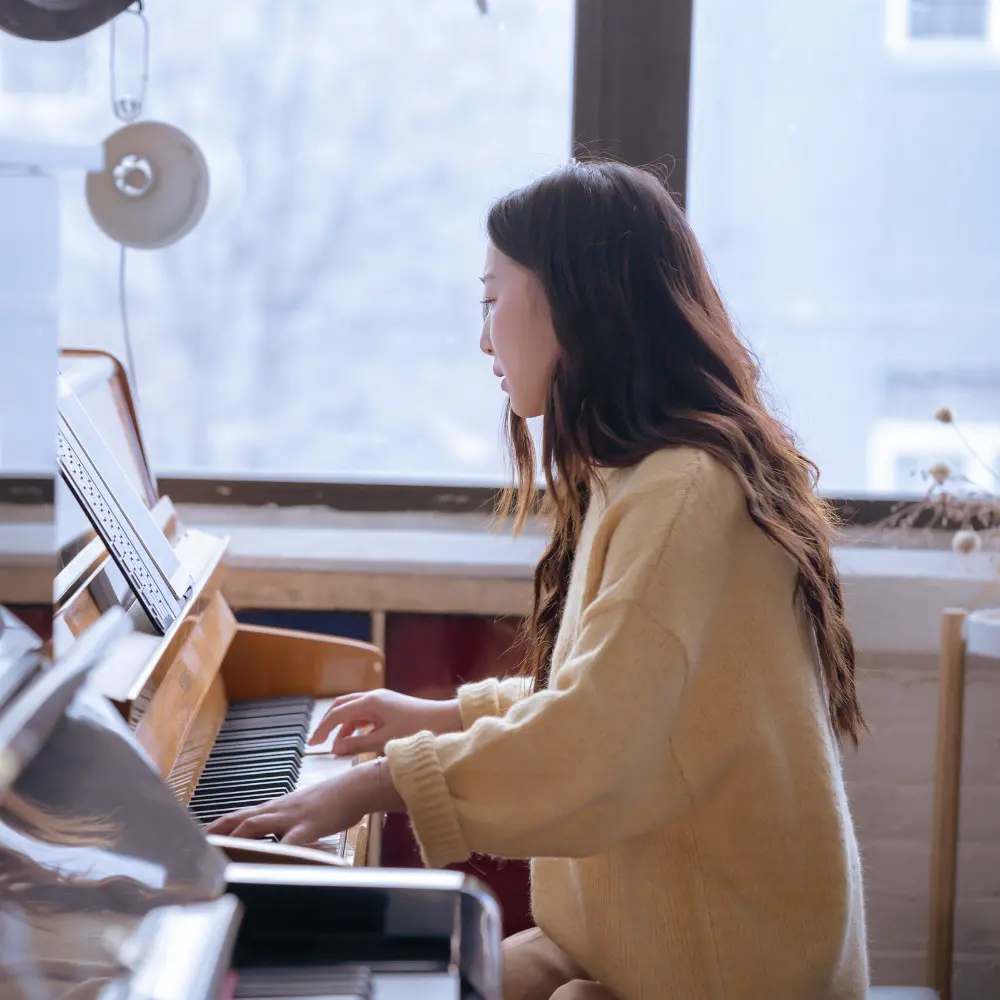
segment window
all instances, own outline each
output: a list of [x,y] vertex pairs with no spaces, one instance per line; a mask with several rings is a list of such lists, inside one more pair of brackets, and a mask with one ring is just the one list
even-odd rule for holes
[[986,40],[988,25],[988,0],[908,0],[908,32],[911,39],[963,39]]
[[0,91],[10,95],[63,95],[84,93],[87,87],[89,60],[89,39],[85,37],[57,43],[44,43],[28,41],[0,32]]
[[[996,419],[1000,389],[1000,368],[984,365],[979,368],[939,368],[935,370],[888,370],[885,375],[883,412],[890,418],[921,421],[943,408],[951,408],[961,401],[960,418],[962,422],[989,422]],[[971,359],[964,359],[967,366]]]
[[939,61],[945,65],[984,58],[993,61],[1000,55],[1000,2],[996,0],[887,0],[886,13],[887,43],[894,53],[909,59]]
[[[1000,73],[916,74],[895,72],[892,55],[879,44],[881,11],[877,4],[752,0],[736,5],[720,0],[695,0],[688,195],[689,215],[740,329],[760,356],[783,412],[822,471],[821,487],[831,494],[849,496],[901,488],[895,472],[900,456],[955,452],[954,429],[933,424],[934,410],[946,404],[961,423],[988,436],[1000,432],[1000,392],[992,391],[986,377],[1000,369],[1000,290],[996,234],[1000,229],[1000,190],[995,181],[1000,135],[983,123],[1000,120]],[[873,446],[881,427],[900,416],[910,425],[905,442]]]
[[963,426],[963,434],[968,444],[966,448],[956,436],[953,429],[930,420],[914,421],[885,419],[874,423],[867,443],[868,479],[870,492],[918,494],[925,493],[932,484],[927,474],[934,466],[945,465],[950,472],[950,489],[962,488],[962,480],[970,488],[995,492],[998,484],[990,470],[1000,468],[1000,424],[971,422]]
[[[173,0],[148,6],[151,63],[146,116],[185,130],[203,148],[212,174],[210,204],[199,226],[172,248],[127,255],[128,303],[147,446],[160,473],[209,472],[279,478],[371,480],[502,480],[506,475],[498,436],[503,398],[478,347],[485,213],[493,199],[569,158],[574,0],[496,0],[484,17],[473,0],[387,0],[366,4],[303,0]],[[89,218],[78,177],[65,186],[60,331],[62,344],[121,350],[117,249]],[[38,126],[73,141],[95,141],[118,127],[103,89],[88,108]],[[94,35],[106,58],[108,30]]]
[[925,493],[933,483],[929,471],[939,465],[947,466],[952,479],[963,480],[967,474],[967,461],[964,455],[956,454],[948,454],[940,455],[905,451],[895,457],[892,483],[887,487],[892,491]]

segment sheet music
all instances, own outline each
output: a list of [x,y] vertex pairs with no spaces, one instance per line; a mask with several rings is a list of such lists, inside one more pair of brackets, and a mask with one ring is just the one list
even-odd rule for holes
[[181,613],[192,586],[191,576],[180,561],[118,464],[115,458],[64,378],[60,375],[59,422],[57,433],[57,456],[62,477],[75,495],[150,618],[161,633],[165,632]]

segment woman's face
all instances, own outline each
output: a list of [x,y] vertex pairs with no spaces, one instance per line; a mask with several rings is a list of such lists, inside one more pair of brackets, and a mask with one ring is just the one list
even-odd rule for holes
[[493,357],[493,372],[502,379],[500,388],[508,393],[513,412],[524,419],[543,415],[549,386],[559,352],[558,344],[545,293],[541,283],[532,272],[507,257],[490,244],[487,250],[484,275],[483,322],[480,346],[484,353]]

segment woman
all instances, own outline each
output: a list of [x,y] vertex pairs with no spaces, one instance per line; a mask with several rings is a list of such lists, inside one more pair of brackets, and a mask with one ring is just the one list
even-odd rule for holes
[[353,824],[368,811],[407,810],[429,867],[462,861],[472,852],[532,860],[533,929],[504,942],[506,999],[533,1000],[618,997],[622,1000],[841,1000],[865,997],[867,964],[860,860],[841,775],[838,742],[857,738],[864,724],[855,689],[853,648],[831,552],[831,515],[813,491],[815,469],[763,405],[756,363],[735,334],[685,217],[654,175],[619,164],[574,163],[501,200],[489,213],[482,346],[509,397],[508,427],[519,487],[502,505],[520,527],[531,511],[536,464],[525,418],[543,416],[542,458],[553,537],[535,572],[533,607],[528,622],[530,692],[516,679],[466,685],[453,703],[428,702],[382,691],[339,699],[314,739],[372,724],[371,734],[338,736],[334,751],[346,754],[384,748],[385,757],[319,786],[222,819],[213,831],[303,844]]

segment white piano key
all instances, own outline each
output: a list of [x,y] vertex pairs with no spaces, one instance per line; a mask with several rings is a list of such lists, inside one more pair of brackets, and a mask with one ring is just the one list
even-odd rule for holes
[[[310,738],[332,705],[335,698],[315,699],[308,731]],[[307,756],[323,754],[327,754],[331,752],[333,742],[341,728],[338,726],[333,729],[324,742],[314,747],[307,744],[305,752]]]
[[307,788],[336,775],[347,771],[357,762],[357,758],[336,756],[329,754],[324,755],[310,754],[302,758],[296,789]]

